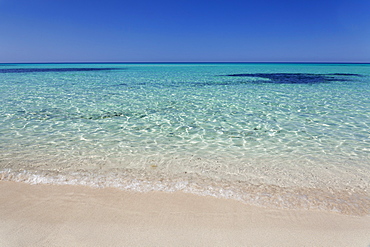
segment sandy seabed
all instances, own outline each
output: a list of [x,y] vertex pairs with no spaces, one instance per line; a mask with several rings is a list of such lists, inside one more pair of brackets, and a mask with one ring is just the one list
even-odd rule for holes
[[0,181],[0,246],[149,246],[290,246],[361,246],[366,247],[370,246],[370,216],[352,216],[319,211],[274,209],[251,206],[236,201],[188,194],[179,192],[173,193],[154,192],[146,193],[134,193],[111,188],[98,189],[81,186],[57,185],[30,185],[25,183]]

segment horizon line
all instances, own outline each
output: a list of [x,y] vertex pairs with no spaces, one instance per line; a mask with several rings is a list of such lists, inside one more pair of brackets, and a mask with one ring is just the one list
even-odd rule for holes
[[204,64],[208,63],[213,64],[211,63],[218,64],[224,63],[245,64],[370,64],[370,61],[366,62],[354,61],[356,62],[344,61],[286,61],[61,61],[45,62],[47,61],[42,62],[38,61],[39,62],[0,62],[0,64]]

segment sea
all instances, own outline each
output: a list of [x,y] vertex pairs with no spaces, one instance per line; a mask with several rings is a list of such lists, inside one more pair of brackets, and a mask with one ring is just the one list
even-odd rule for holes
[[34,184],[68,184],[98,187],[111,187],[138,192],[161,191],[172,192],[176,191],[236,200],[252,205],[277,208],[318,210],[353,215],[370,215],[370,64],[226,63],[77,63],[52,64],[0,64],[0,180],[24,182]]

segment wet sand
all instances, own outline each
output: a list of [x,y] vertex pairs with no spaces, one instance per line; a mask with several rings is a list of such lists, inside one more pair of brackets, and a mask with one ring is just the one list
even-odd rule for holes
[[287,210],[263,208],[247,205],[237,201],[192,195],[178,192],[174,193],[153,192],[149,193],[134,193],[111,188],[97,189],[82,186],[54,185],[31,185],[23,183],[0,181],[0,246],[192,246],[356,246],[370,246],[370,216],[351,216],[325,212],[301,210]]

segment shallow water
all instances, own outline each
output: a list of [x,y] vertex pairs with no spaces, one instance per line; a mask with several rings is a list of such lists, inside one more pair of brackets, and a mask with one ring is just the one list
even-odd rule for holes
[[173,191],[180,190],[193,193],[232,198],[253,204],[289,208],[303,208],[328,210],[352,214],[370,214],[369,186],[370,182],[370,65],[360,64],[15,64],[9,65],[3,64],[0,68],[0,179],[44,183],[86,184],[92,186],[111,186],[142,191],[155,190]]

